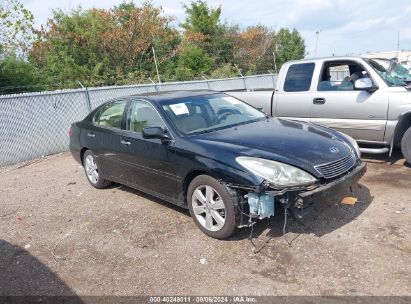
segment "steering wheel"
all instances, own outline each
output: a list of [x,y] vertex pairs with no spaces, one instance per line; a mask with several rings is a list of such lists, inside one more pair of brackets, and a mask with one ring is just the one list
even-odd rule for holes
[[217,114],[219,115],[217,119],[217,120],[219,124],[222,120],[227,118],[227,116],[234,114],[241,114],[241,112],[239,110],[235,109],[226,108],[222,108],[218,110]]

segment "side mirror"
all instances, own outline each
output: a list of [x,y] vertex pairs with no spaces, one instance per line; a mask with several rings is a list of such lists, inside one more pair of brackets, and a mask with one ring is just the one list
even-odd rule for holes
[[357,90],[361,90],[365,91],[372,92],[376,91],[378,88],[379,87],[375,86],[370,78],[359,78],[361,79],[357,79],[354,83],[354,89]]
[[155,138],[164,140],[165,139],[170,139],[169,135],[166,132],[162,127],[145,127],[142,132],[143,138],[148,139],[155,139]]

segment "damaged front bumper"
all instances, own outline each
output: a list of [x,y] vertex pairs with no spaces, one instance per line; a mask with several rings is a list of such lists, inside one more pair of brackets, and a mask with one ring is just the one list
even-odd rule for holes
[[316,199],[328,196],[337,194],[345,190],[359,181],[361,177],[365,174],[366,170],[366,163],[362,162],[350,172],[339,179],[336,180],[318,187],[313,190],[299,193],[299,196],[305,201],[312,199]]
[[[272,197],[275,203],[280,203],[283,208],[290,209],[292,214],[300,218],[304,215],[306,210],[315,201],[330,196],[337,195],[357,183],[366,171],[366,163],[361,162],[349,172],[343,176],[327,183],[314,185],[300,188],[278,189],[270,189],[268,185],[257,191],[252,191],[244,189],[243,192],[246,191],[240,198],[238,207],[240,212],[237,217],[237,226],[239,227],[252,225],[254,219],[260,219],[272,216],[274,215],[274,210],[268,197]],[[266,210],[273,210],[272,214]],[[266,206],[267,202],[271,205]]]

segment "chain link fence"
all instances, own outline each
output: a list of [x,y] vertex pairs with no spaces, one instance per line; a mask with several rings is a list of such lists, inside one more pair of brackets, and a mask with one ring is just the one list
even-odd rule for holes
[[208,89],[217,91],[246,90],[273,89],[276,82],[276,75],[272,74],[249,76],[238,78],[167,83],[146,85],[135,85],[89,88],[51,92],[17,94],[0,96],[0,167],[34,159],[51,154],[67,151],[69,140],[67,132],[71,123],[82,119],[92,110],[106,101],[120,97],[158,91],[204,89]]

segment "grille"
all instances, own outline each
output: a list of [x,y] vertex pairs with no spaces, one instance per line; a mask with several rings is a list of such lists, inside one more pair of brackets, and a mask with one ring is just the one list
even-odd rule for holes
[[356,161],[356,157],[354,153],[350,153],[349,155],[339,160],[334,162],[321,165],[315,166],[315,169],[319,172],[326,178],[328,179],[341,175],[349,170],[355,165]]

